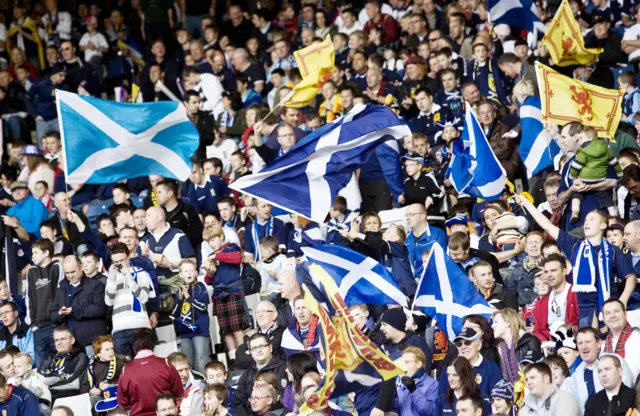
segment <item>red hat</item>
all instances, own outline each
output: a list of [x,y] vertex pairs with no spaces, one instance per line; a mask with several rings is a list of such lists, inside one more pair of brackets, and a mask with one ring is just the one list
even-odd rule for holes
[[94,16],[88,16],[85,21],[86,24],[89,25],[96,25],[97,27],[98,22],[97,18]]
[[420,58],[421,57],[413,56],[406,61],[405,66],[412,65],[423,65],[427,64]]

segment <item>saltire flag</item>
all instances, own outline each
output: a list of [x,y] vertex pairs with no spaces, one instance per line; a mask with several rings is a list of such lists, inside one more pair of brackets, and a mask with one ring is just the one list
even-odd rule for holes
[[283,99],[281,104],[287,107],[304,107],[308,105],[316,98],[322,87],[331,77],[335,63],[335,49],[329,34],[323,41],[294,52],[294,56],[302,77],[302,81],[293,87],[292,91]]
[[541,100],[541,123],[553,123],[563,125],[572,122],[578,122],[586,126],[595,128],[599,137],[606,137],[613,141],[620,121],[622,117],[622,103],[625,91],[608,89],[567,77],[536,61],[535,65]]
[[538,31],[543,33],[546,29],[544,25],[540,20],[539,16],[539,12],[535,3],[531,0],[488,0],[489,20],[494,26],[498,24],[505,24],[509,26],[528,30],[530,32]]
[[389,107],[370,104],[366,105],[358,104],[348,114],[326,125],[306,136],[283,155],[256,174],[244,176],[229,186],[236,191],[254,196],[282,209],[309,219],[320,224],[324,223],[336,196],[352,178],[353,173],[364,165],[377,147],[390,139],[400,140],[404,136],[411,134],[410,130]]
[[559,66],[580,65],[586,65],[595,61],[604,50],[601,48],[586,48],[584,42],[583,36],[577,21],[576,21],[568,1],[564,0],[554,17],[542,41],[545,44],[554,63]]
[[423,274],[419,283],[414,302],[413,307],[419,307],[424,313],[437,321],[439,326],[447,335],[448,339],[452,341],[462,328],[464,316],[478,314],[490,319],[493,310],[481,294],[477,291],[469,278],[455,262],[445,253],[443,248],[438,243],[434,243],[428,258]]
[[326,370],[321,386],[307,400],[300,409],[300,414],[307,415],[317,410],[326,408],[330,398],[342,396],[377,384],[383,381],[392,379],[404,373],[404,369],[385,354],[366,336],[360,330],[350,318],[348,308],[339,293],[339,289],[331,277],[318,265],[310,265],[309,270],[314,279],[322,288],[331,307],[332,314],[322,307],[309,290],[305,292],[305,304],[319,319],[318,326],[322,330],[318,331],[319,340],[322,350],[320,366]]
[[476,198],[481,198],[485,200],[497,200],[503,192],[506,182],[506,173],[492,150],[481,126],[473,112],[470,103],[466,104],[464,129],[461,138],[457,141],[458,145],[454,145],[452,159],[447,174],[448,178],[458,193],[464,193]]
[[341,297],[349,307],[359,304],[372,304],[383,305],[396,304],[408,308],[407,298],[396,279],[381,263],[350,248],[337,245],[324,244],[312,247],[302,247],[303,252],[310,263],[317,264],[337,283]]
[[533,96],[528,96],[519,110],[522,135],[520,146],[520,155],[527,170],[527,175],[529,179],[548,167],[553,165],[554,158],[560,151],[558,144],[554,141],[550,133],[545,129],[541,120],[541,101],[539,97]]
[[199,133],[187,116],[186,110],[182,104],[168,101],[153,103],[135,104],[123,103],[82,96],[56,89],[58,117],[66,163],[65,170],[66,182],[71,184],[94,183],[112,183],[129,178],[151,175],[159,175],[184,181],[189,177],[192,168],[191,157],[199,146]]

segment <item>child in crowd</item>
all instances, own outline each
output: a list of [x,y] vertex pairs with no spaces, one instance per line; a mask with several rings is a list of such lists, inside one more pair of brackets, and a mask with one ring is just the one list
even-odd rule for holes
[[[24,296],[20,294],[11,294],[9,288],[7,281],[3,278],[0,278],[0,306],[5,304],[9,302],[12,302],[16,304],[19,319],[23,322],[26,316],[26,304]],[[0,325],[2,325],[1,319],[0,321]]]
[[256,270],[260,273],[262,282],[260,292],[261,300],[271,300],[276,292],[278,283],[276,277],[277,273],[282,271],[287,261],[287,257],[279,252],[279,241],[277,237],[273,236],[265,236],[260,242],[261,259],[256,265]]
[[98,218],[96,222],[98,226],[99,236],[100,240],[108,244],[110,244],[113,240],[117,240],[118,237],[115,230],[115,226],[111,217],[106,214],[101,214]]
[[623,121],[627,121],[631,124],[635,124],[634,117],[636,112],[640,111],[640,91],[636,86],[636,74],[630,71],[626,71],[619,76],[618,79],[619,88],[625,91],[622,104],[623,108]]
[[207,273],[205,277],[205,283],[213,286],[213,294],[212,298],[213,308],[213,313],[217,316],[221,334],[223,334],[227,348],[229,359],[235,361],[236,348],[244,342],[244,331],[248,326],[244,308],[243,284],[241,279],[240,266],[242,262],[242,254],[239,246],[233,243],[225,242],[225,236],[223,230],[219,227],[207,227],[203,233],[203,240],[214,252],[204,261]]
[[443,88],[436,93],[434,97],[434,102],[442,107],[447,107],[455,118],[463,118],[463,99],[460,94],[458,87],[459,80],[456,77],[456,72],[450,68],[440,71],[440,78]]
[[172,312],[172,317],[178,324],[178,330],[181,340],[181,350],[188,358],[190,367],[199,372],[204,372],[210,353],[209,318],[208,311],[209,297],[206,286],[201,282],[197,282],[197,266],[190,260],[183,260],[179,267],[179,274],[183,281],[180,289],[174,297],[174,308]]
[[606,238],[608,242],[616,246],[621,249],[623,249],[624,243],[623,238],[624,230],[624,226],[620,224],[610,224],[606,231]]
[[34,193],[34,197],[42,202],[45,206],[50,212],[54,207],[54,201],[53,197],[49,192],[49,187],[46,181],[38,181],[35,185]]
[[[578,134],[581,147],[577,150],[576,155],[571,164],[569,172],[570,178],[574,180],[574,186],[578,186],[581,184],[593,185],[601,182],[607,179],[609,168],[613,168],[619,180],[622,176],[622,170],[617,159],[613,154],[606,140],[598,138],[596,129],[589,127],[585,127]],[[598,199],[599,206],[607,209],[610,216],[618,216],[617,210],[614,204],[611,191],[596,191],[596,195]],[[580,214],[580,209],[583,197],[582,193],[575,193],[571,202],[571,222],[575,223],[579,220]]]
[[106,285],[107,280],[107,276],[100,272],[102,265],[100,257],[95,252],[91,250],[86,250],[81,256],[82,270],[86,277],[99,280]]
[[60,156],[62,150],[62,146],[60,134],[57,132],[49,132],[43,139],[43,143],[45,147],[46,152],[44,156],[47,160],[54,171],[58,165],[58,160]]
[[228,403],[229,391],[228,387],[224,384],[217,383],[215,384],[210,384],[206,386],[203,392],[204,398],[203,411],[202,416],[223,416],[229,414],[229,407]]
[[39,229],[42,238],[51,241],[54,245],[54,251],[52,254],[72,255],[74,251],[72,244],[60,232],[58,223],[54,218],[41,223]]
[[226,402],[226,407],[230,408],[234,408],[235,393],[235,389],[229,385],[229,381],[227,381],[227,370],[224,364],[218,361],[210,361],[205,367],[205,371],[204,373],[206,380],[207,385],[220,384],[225,385],[228,389],[228,398]]
[[27,353],[21,352],[14,356],[13,363],[14,372],[15,376],[10,379],[9,383],[15,386],[19,386],[27,389],[37,397],[42,414],[50,414],[50,407],[52,403],[52,398],[50,390],[44,381],[44,377],[37,372],[33,367],[33,357]]

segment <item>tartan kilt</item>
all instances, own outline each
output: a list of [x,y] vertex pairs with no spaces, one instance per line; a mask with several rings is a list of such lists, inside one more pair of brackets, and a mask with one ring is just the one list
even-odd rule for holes
[[213,297],[213,312],[217,318],[220,331],[222,335],[230,334],[236,331],[242,331],[249,326],[247,322],[243,302],[243,294],[239,294],[230,294],[223,298],[217,297]]

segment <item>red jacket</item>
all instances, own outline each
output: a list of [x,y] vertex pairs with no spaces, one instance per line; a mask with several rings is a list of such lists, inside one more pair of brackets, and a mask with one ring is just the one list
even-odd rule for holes
[[118,405],[126,409],[130,409],[130,416],[156,416],[154,401],[159,394],[166,393],[173,394],[177,399],[184,395],[183,386],[178,372],[166,359],[151,355],[147,357],[135,359],[124,367],[118,383]]
[[398,38],[400,33],[399,27],[396,21],[392,16],[385,14],[381,14],[379,17],[377,22],[373,22],[371,19],[366,23],[364,27],[364,31],[368,34],[370,30],[374,27],[381,27],[383,32],[382,37],[382,42],[386,44],[395,42]]
[[[548,325],[548,304],[550,295],[549,293],[537,302],[533,311],[534,323],[533,335],[537,337],[542,342],[551,340],[551,334]],[[570,283],[566,301],[565,324],[570,324],[577,327],[579,315],[577,297],[576,293],[572,291]]]

